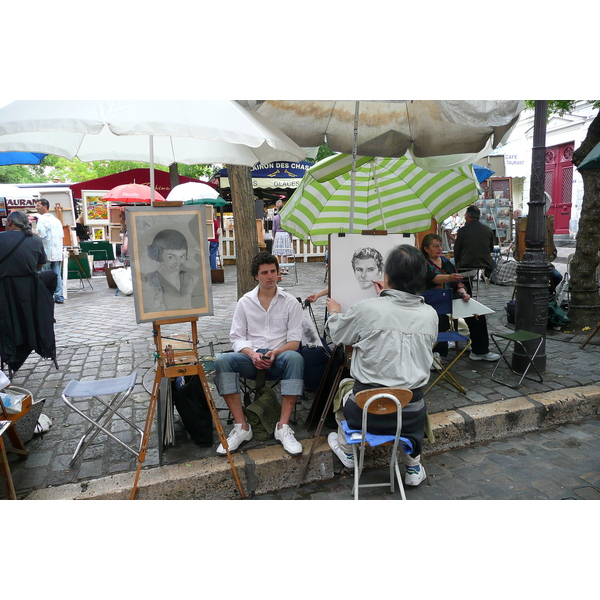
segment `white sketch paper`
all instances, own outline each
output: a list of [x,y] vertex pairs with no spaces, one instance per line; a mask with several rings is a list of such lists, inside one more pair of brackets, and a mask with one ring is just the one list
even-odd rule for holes
[[455,319],[463,318],[478,315],[493,314],[495,311],[471,298],[466,302],[461,299],[457,299],[453,300],[453,309],[452,317]]
[[329,241],[330,296],[341,304],[341,312],[346,312],[351,305],[361,300],[377,296],[377,291],[373,282],[383,280],[383,268],[389,251],[395,247],[402,244],[415,245],[415,237],[411,234],[408,238],[401,234],[375,235],[350,234],[340,235],[331,233]]

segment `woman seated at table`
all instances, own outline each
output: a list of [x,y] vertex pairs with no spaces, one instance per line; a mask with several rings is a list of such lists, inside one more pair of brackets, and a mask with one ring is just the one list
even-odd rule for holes
[[[457,272],[454,264],[442,255],[442,238],[436,234],[428,234],[422,240],[421,249],[427,260],[428,268],[426,279],[427,290],[442,288],[452,288],[454,298],[462,298],[466,303],[471,297],[468,288],[462,281],[463,277]],[[470,356],[472,360],[494,361],[499,359],[500,355],[489,351],[489,343],[487,325],[485,315],[464,318],[468,327],[472,343]],[[450,320],[448,315],[440,314],[439,319],[439,326],[438,331],[443,332],[450,330]],[[442,358],[446,357],[448,352],[448,345],[445,341],[436,345],[435,350]]]

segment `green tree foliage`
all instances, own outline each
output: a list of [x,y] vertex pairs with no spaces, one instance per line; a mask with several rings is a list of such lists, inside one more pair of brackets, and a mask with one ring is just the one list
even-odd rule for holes
[[[42,183],[57,180],[63,182],[76,183],[106,176],[132,169],[142,168],[149,169],[149,163],[126,161],[100,161],[85,163],[76,158],[72,161],[61,157],[47,155],[39,165],[14,165],[0,167],[0,183]],[[219,169],[214,165],[178,165],[180,175],[197,179],[204,177],[210,178]],[[168,171],[168,168],[160,165],[155,165],[155,169]]]
[[[59,179],[63,181],[78,182],[94,179],[114,174],[133,169],[138,169],[140,168],[149,169],[149,163],[126,161],[99,161],[87,163],[82,162],[77,159],[73,161],[69,161],[63,158],[58,158],[57,163],[53,170],[49,174],[51,179]],[[178,165],[179,175],[198,179],[204,176],[209,177],[213,175],[217,170],[216,165]],[[168,171],[168,167],[160,165],[154,165],[157,170]]]
[[42,183],[50,181],[46,174],[47,167],[52,167],[59,157],[47,155],[39,165],[9,165],[0,167],[0,183],[8,183],[12,184],[27,183]]

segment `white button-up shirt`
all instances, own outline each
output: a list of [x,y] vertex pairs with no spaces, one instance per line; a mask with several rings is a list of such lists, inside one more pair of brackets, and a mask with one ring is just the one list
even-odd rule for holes
[[63,227],[59,219],[49,213],[46,213],[38,217],[36,232],[43,243],[48,262],[63,261]]
[[302,309],[298,300],[278,287],[276,293],[267,310],[262,307],[258,298],[259,285],[251,291],[245,294],[237,303],[230,332],[230,338],[234,352],[239,352],[244,348],[250,348],[255,351],[259,349],[277,349],[289,342],[294,341],[300,342],[302,337]]

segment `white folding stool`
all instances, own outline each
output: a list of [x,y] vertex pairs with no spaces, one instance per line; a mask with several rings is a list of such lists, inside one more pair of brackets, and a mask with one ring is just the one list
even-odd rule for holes
[[[69,407],[88,421],[91,425],[79,442],[68,467],[71,467],[85,451],[101,431],[113,439],[137,457],[139,456],[144,431],[118,410],[130,395],[134,388],[138,372],[134,371],[130,375],[122,377],[97,380],[83,381],[71,380],[63,392],[61,398]],[[109,421],[116,415],[130,425],[140,436],[140,444],[137,450],[124,442],[107,429]],[[95,420],[75,405],[74,398],[94,398],[105,407]],[[99,396],[113,396],[108,402]],[[90,403],[90,414],[96,403]]]

